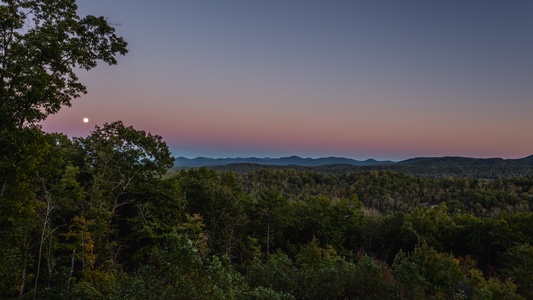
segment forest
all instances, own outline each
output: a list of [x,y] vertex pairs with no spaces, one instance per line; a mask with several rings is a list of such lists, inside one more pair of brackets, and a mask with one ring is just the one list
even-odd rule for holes
[[43,132],[36,128],[24,128],[11,137],[11,147],[19,149],[13,161],[2,160],[2,176],[4,183],[0,197],[0,284],[1,298],[76,299],[482,299],[530,299],[533,295],[533,215],[530,208],[533,198],[533,177],[527,176],[494,180],[446,177],[434,178],[416,177],[392,171],[374,170],[337,174],[281,168],[238,173],[205,168],[169,171],[174,162],[162,137],[126,126],[119,121],[96,128],[88,137],[71,139],[62,134]]
[[492,171],[488,178],[473,176],[453,176],[448,172],[426,176],[415,167],[416,174],[398,169],[361,169],[330,172],[295,168],[259,168],[237,172],[204,167],[179,170],[173,169],[174,159],[162,137],[116,121],[98,126],[86,137],[69,137],[65,134],[44,132],[38,124],[87,91],[76,75],[79,69],[92,70],[98,63],[117,64],[116,56],[127,53],[127,44],[102,17],[76,15],[76,1],[3,0],[0,9],[0,299],[533,299],[533,176],[515,170],[499,177]]

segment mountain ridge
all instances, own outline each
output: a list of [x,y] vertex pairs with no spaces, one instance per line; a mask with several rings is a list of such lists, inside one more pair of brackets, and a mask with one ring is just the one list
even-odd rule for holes
[[298,156],[292,156],[277,158],[262,158],[252,157],[244,158],[240,157],[234,158],[213,158],[199,157],[192,159],[181,157],[175,159],[174,169],[206,167],[229,171],[246,172],[264,168],[292,168],[330,173],[342,173],[367,170],[385,170],[404,173],[420,177],[444,177],[448,176],[459,177],[470,177],[494,179],[499,178],[507,178],[528,175],[533,175],[533,155],[516,159],[490,158],[478,158],[454,156],[432,157],[416,157],[396,162],[392,161],[380,161],[373,159],[368,159],[363,161],[342,157],[303,158]]
[[304,166],[344,165],[362,166],[381,165],[393,164],[396,162],[388,160],[380,161],[373,159],[369,159],[362,161],[344,157],[333,157],[335,156],[316,158],[304,158],[293,155],[293,156],[274,158],[264,157],[266,158],[249,157],[245,158],[241,157],[231,158],[215,158],[199,157],[191,159],[183,157],[179,157],[175,158],[174,167],[190,167],[213,166],[221,166],[231,164],[255,164],[264,165],[287,166],[291,165]]
[[488,165],[525,163],[533,162],[533,155],[527,157],[516,159],[506,159],[497,157],[489,158],[479,158],[456,156],[429,157],[417,157],[404,160],[400,161],[395,164],[400,165],[428,164],[433,165],[445,165],[449,166],[454,165]]
[[328,157],[312,158],[308,157],[305,158],[294,155],[290,156],[277,158],[263,157],[265,158],[249,157],[219,158],[210,158],[202,156],[190,159],[182,156],[175,158],[175,167],[221,166],[231,164],[255,164],[264,165],[287,166],[291,165],[304,166],[344,165],[361,166],[400,165],[416,165],[420,164],[429,165],[445,165],[449,166],[454,165],[480,165],[529,163],[533,162],[533,155],[517,159],[505,159],[497,157],[491,158],[480,158],[456,156],[428,157],[415,157],[399,161],[383,160],[376,160],[371,158],[364,160],[356,160],[351,158],[330,156]]

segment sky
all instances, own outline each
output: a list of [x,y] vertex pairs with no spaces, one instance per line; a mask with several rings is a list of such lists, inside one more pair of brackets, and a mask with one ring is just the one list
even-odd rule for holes
[[42,123],[43,129],[50,132],[63,132],[70,136],[87,136],[94,127],[120,120],[129,126],[161,135],[175,156],[196,157],[278,157],[294,155],[305,157],[342,156],[357,159],[382,159],[399,160],[421,156],[454,156],[520,158],[533,154],[533,1],[449,0],[374,0],[370,1],[256,0],[166,0],[78,0],[79,14],[105,16],[128,43],[129,53],[119,58],[116,66],[100,65],[89,72],[79,71],[80,81],[87,86],[88,93]]

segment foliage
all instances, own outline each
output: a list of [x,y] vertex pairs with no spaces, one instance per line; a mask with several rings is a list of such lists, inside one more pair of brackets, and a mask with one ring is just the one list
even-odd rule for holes
[[504,276],[509,278],[518,285],[518,291],[527,298],[530,299],[533,297],[533,245],[529,244],[520,244],[508,249],[504,256],[505,263]]
[[85,86],[78,81],[75,70],[81,68],[88,70],[95,68],[99,60],[111,65],[117,63],[115,54],[126,54],[126,42],[114,33],[115,29],[103,17],[87,16],[83,18],[77,15],[75,0],[48,1],[36,0],[3,0],[0,8],[0,89],[0,130],[20,128],[25,124],[32,124],[45,119],[48,115],[58,112],[63,105],[70,106],[71,100],[86,92]]
[[[408,173],[363,169],[353,172],[324,173],[307,170],[267,168],[248,173],[221,172],[206,168],[183,170],[164,177],[174,160],[161,136],[126,126],[119,121],[98,127],[86,137],[71,138],[59,133],[44,133],[34,123],[57,111],[85,90],[75,77],[74,68],[94,68],[98,59],[114,65],[116,54],[124,54],[126,44],[102,18],[77,16],[75,1],[4,0],[0,8],[1,43],[0,48],[0,279],[0,298],[67,299],[519,299],[532,298],[533,224],[533,176],[484,179],[470,177],[410,176],[420,166],[416,164],[407,165]],[[456,163],[457,159],[441,160]]]
[[[434,298],[489,299],[530,297],[531,212],[509,210],[495,214],[473,214],[461,209],[450,200],[440,202],[423,198],[444,188],[444,194],[467,197],[477,190],[495,198],[516,197],[528,198],[532,186],[530,177],[488,182],[479,182],[460,179],[415,179],[400,174],[376,172],[338,176],[290,171],[256,172],[245,176],[203,168],[179,171],[168,177],[163,176],[172,159],[162,138],[116,122],[98,127],[86,138],[69,139],[62,134],[44,134],[39,129],[26,127],[10,143],[21,142],[20,163],[4,159],[2,173],[8,180],[1,202],[2,239],[0,271],[4,279],[0,286],[3,298],[18,297],[101,299],[149,298],[306,299],[411,299]],[[406,198],[403,192],[436,204],[420,206],[420,201],[402,201],[403,209],[396,210],[389,197]],[[19,191],[16,186],[27,187]]]
[[337,201],[341,199],[350,199],[355,196],[362,202],[368,213],[374,213],[387,214],[400,211],[408,212],[420,206],[432,207],[444,202],[451,213],[469,213],[478,216],[498,215],[503,213],[530,212],[533,204],[533,177],[529,176],[492,180],[469,178],[439,177],[434,178],[426,177],[415,177],[402,173],[376,170],[335,174],[305,171],[298,171],[294,169],[263,169],[249,173],[239,174],[245,191],[252,194],[256,192],[270,189],[278,192],[282,197],[292,200],[303,200],[312,196],[326,196],[333,201]]

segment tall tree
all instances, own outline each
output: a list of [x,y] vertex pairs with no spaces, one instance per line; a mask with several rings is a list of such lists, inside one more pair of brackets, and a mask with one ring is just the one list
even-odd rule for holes
[[109,251],[115,251],[115,245],[109,241],[115,229],[112,222],[119,209],[127,205],[132,204],[142,197],[146,197],[141,191],[148,190],[147,185],[155,185],[154,181],[159,179],[174,163],[166,144],[160,136],[125,126],[120,120],[95,129],[87,138],[77,138],[76,143],[84,154],[85,161],[80,173],[83,179],[88,195],[87,203],[83,209],[83,216],[95,221],[95,241],[97,250],[107,250],[108,255],[101,258],[109,258]]
[[2,0],[0,7],[0,130],[17,128],[44,120],[50,114],[58,112],[63,105],[70,106],[71,100],[86,92],[85,86],[78,81],[75,70],[79,68],[89,70],[95,67],[100,60],[111,65],[118,63],[114,56],[127,53],[126,42],[115,34],[115,30],[104,17],[97,17],[90,15],[83,17],[78,16],[75,0],[58,0],[54,1],[32,0]]
[[37,216],[36,212],[40,202],[36,200],[37,188],[35,184],[35,176],[39,166],[43,161],[49,147],[40,129],[33,127],[28,127],[14,132],[0,132],[0,249],[0,278],[3,278],[0,288],[1,293],[22,294],[28,279],[28,268],[30,256],[29,248],[33,242],[32,232],[36,227],[35,220]]
[[40,0],[1,0],[0,5],[0,198],[5,194],[8,182],[15,181],[14,165],[23,165],[33,157],[20,158],[17,154],[24,151],[28,144],[19,142],[25,133],[20,130],[25,126],[31,128],[27,132],[35,132],[37,128],[33,127],[35,123],[44,120],[50,114],[58,112],[63,105],[70,106],[71,100],[86,92],[85,86],[78,81],[75,70],[79,68],[89,70],[95,67],[100,60],[111,65],[117,63],[115,55],[127,53],[126,42],[115,34],[115,29],[109,25],[105,18],[90,15],[83,18],[77,15],[75,0],[44,1]]

